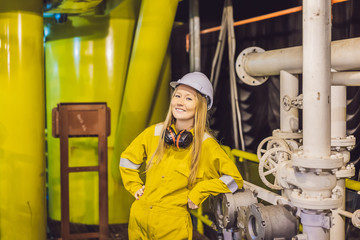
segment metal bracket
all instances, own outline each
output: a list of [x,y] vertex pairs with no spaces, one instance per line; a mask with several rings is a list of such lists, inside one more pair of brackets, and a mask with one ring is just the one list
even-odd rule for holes
[[282,106],[285,111],[289,111],[292,107],[293,108],[303,109],[303,96],[301,93],[300,95],[293,99],[287,95],[284,96],[282,100]]
[[330,229],[331,227],[331,216],[322,214],[309,214],[302,212],[300,213],[301,223],[304,225],[316,227],[322,227],[326,229]]

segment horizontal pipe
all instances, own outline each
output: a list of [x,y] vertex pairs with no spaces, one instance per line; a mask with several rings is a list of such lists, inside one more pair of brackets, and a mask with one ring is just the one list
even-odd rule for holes
[[[303,46],[298,46],[296,47],[292,47],[256,53],[251,53],[245,57],[245,69],[247,73],[252,76],[264,76],[279,75],[281,70],[283,70],[293,74],[298,74],[302,73],[303,65]],[[360,69],[360,49],[358,46],[360,45],[360,38],[353,38],[349,39],[334,41],[331,44],[331,67],[337,71],[348,70],[353,70]]]
[[215,225],[208,217],[207,215],[202,215],[197,212],[198,211],[192,210],[190,211],[191,215],[192,215],[200,220],[205,224],[210,227],[213,228]]
[[351,219],[353,215],[353,213],[340,209],[337,209],[338,214]]
[[360,191],[360,182],[358,181],[353,180],[349,179],[345,179],[345,184],[346,188],[356,191]]
[[231,152],[232,155],[239,158],[246,159],[253,162],[259,163],[259,160],[256,154],[255,154],[248,152],[236,149],[232,149]]
[[353,71],[349,72],[336,72],[332,73],[332,85],[335,86],[360,86],[360,72],[358,71]]

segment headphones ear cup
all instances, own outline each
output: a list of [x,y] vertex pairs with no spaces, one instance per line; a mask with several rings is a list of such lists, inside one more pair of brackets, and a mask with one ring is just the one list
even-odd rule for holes
[[165,131],[164,138],[165,143],[169,145],[175,145],[177,135],[176,134],[172,127],[168,127]]
[[181,131],[178,135],[176,139],[176,146],[179,148],[186,148],[191,144],[193,140],[193,136],[191,132],[185,131]]

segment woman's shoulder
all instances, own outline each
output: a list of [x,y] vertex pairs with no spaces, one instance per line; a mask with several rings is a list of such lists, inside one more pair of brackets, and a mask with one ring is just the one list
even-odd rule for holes
[[163,126],[163,122],[161,122],[159,123],[153,124],[147,127],[144,131],[145,132],[148,134],[155,135],[153,136],[158,136],[162,133],[161,132]]
[[207,132],[205,132],[203,138],[202,146],[205,147],[203,146],[207,147],[212,148],[219,146],[220,146],[217,140],[211,133]]

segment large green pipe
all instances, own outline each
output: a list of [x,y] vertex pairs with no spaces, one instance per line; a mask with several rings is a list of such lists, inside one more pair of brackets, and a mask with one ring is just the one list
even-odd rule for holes
[[[122,97],[129,60],[138,9],[134,0],[123,1],[108,17],[70,17],[66,23],[60,24],[53,23],[49,25],[50,32],[46,40],[46,67],[47,101],[48,144],[49,200],[49,217],[54,220],[61,220],[60,196],[60,176],[59,139],[52,137],[51,130],[52,123],[51,110],[60,102],[106,102],[111,111],[111,134],[108,138],[108,156],[110,160],[113,154],[116,124],[118,119],[120,105],[119,101]],[[70,218],[71,222],[90,224],[98,224],[98,182],[97,173],[75,173],[70,175]],[[113,177],[111,173],[111,165],[109,165],[109,223],[122,223],[128,221],[128,207],[133,199],[126,191]],[[98,164],[97,147],[97,138],[71,138],[69,142],[69,157],[71,165],[87,166]]]
[[44,81],[43,72],[44,68],[43,53],[43,27],[42,8],[43,0],[13,0],[11,1],[1,1],[0,10],[0,145],[0,239],[9,240],[15,240],[19,239],[40,240],[46,239],[46,195],[45,184],[46,180],[44,146],[45,113],[44,108]]
[[160,72],[167,49],[178,4],[178,0],[143,0],[141,5],[138,23],[134,42],[123,100],[122,102],[120,115],[116,131],[116,147],[113,162],[114,165],[118,165],[120,154],[126,147],[149,123],[154,98],[157,96],[157,86]]

